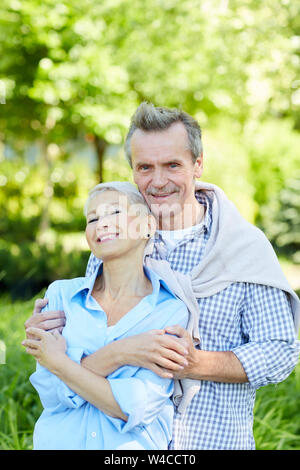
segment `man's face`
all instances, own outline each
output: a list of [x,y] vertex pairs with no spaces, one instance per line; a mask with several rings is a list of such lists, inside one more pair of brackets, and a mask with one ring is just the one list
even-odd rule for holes
[[202,155],[193,164],[191,152],[188,147],[188,136],[184,126],[181,122],[172,124],[167,130],[145,132],[139,129],[134,132],[131,139],[131,149],[134,180],[154,215],[158,221],[167,217],[173,218],[170,224],[174,229],[179,228],[178,223],[179,218],[189,211],[197,202],[195,198],[195,178],[199,178],[202,174]]

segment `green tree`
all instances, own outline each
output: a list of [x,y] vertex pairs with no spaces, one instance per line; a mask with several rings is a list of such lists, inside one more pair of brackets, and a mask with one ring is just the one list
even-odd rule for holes
[[[98,158],[97,181],[101,180],[111,173],[104,168],[103,160],[109,144],[122,144],[132,114],[141,101],[146,100],[161,105],[181,107],[195,116],[206,130],[224,128],[224,139],[237,138],[242,150],[232,161],[242,158],[249,159],[250,176],[247,181],[257,206],[257,221],[260,222],[260,205],[267,203],[271,194],[280,189],[293,170],[297,156],[291,157],[291,165],[283,165],[274,149],[278,135],[273,139],[274,145],[261,145],[271,116],[278,124],[272,128],[284,128],[283,151],[288,144],[291,133],[285,121],[289,118],[289,127],[298,129],[300,83],[297,74],[299,66],[299,5],[289,0],[242,0],[149,0],[146,4],[138,0],[86,0],[83,6],[74,0],[58,2],[54,0],[3,0],[0,7],[0,81],[6,90],[5,104],[0,104],[0,141],[11,145],[23,157],[25,144],[35,141],[39,146],[39,169],[43,176],[44,190],[39,202],[43,209],[39,229],[42,235],[50,227],[54,188],[52,175],[58,162],[70,159],[65,143],[72,139],[86,139],[93,145]],[[226,153],[226,161],[217,160],[229,168],[227,175],[232,175],[228,186],[235,185],[234,165]],[[128,169],[123,165],[121,170],[113,170],[116,177],[128,176]],[[270,191],[271,175],[275,182],[274,190]],[[105,164],[114,167],[112,160],[108,158]],[[222,147],[216,150],[222,157]],[[248,169],[243,162],[239,167]]]
[[0,30],[1,75],[7,86],[6,105],[0,109],[0,128],[5,139],[10,135],[44,139],[48,143],[58,143],[76,135],[89,134],[98,152],[101,172],[101,159],[107,143],[121,143],[129,123],[129,117],[142,99],[169,106],[180,106],[195,115],[205,125],[216,117],[225,115],[242,124],[251,119],[259,120],[269,115],[297,117],[299,88],[297,77],[298,37],[298,24],[296,18],[299,7],[288,0],[259,2],[255,0],[234,1],[216,0],[149,0],[146,5],[138,0],[86,1],[83,7],[73,0],[58,3],[53,0],[42,2],[35,0],[4,0],[1,7]]
[[279,193],[279,198],[266,206],[263,211],[264,217],[264,227],[269,238],[279,253],[285,256],[295,263],[300,264],[300,173],[298,172],[294,177],[288,180],[285,186]]

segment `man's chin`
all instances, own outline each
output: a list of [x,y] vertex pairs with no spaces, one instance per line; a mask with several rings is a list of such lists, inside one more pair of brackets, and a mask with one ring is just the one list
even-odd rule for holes
[[151,210],[152,205],[155,211],[155,207],[159,207],[160,209],[158,210],[162,210],[165,208],[172,207],[173,205],[178,206],[178,202],[177,194],[179,193],[173,193],[163,196],[157,196],[151,195],[147,197],[147,203]]
[[150,206],[150,207],[152,215],[154,216],[157,222],[159,222],[160,226],[162,222],[164,226],[172,226],[173,224],[174,219],[181,213],[180,207],[177,203],[176,208],[174,206],[165,204],[160,204],[162,205],[157,204],[153,205]]

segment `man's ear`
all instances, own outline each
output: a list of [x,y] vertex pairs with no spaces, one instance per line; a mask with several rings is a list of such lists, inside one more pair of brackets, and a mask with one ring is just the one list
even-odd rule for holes
[[194,167],[194,177],[196,178],[200,178],[202,176],[203,170],[203,152],[201,152],[201,154],[197,159],[195,162]]

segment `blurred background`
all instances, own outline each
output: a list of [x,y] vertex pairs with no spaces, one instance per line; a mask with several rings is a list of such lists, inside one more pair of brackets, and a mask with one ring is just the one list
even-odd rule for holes
[[[89,254],[84,235],[85,222],[82,209],[89,189],[101,181],[133,179],[124,155],[123,142],[132,114],[143,100],[157,105],[182,108],[197,119],[203,131],[204,157],[204,180],[218,184],[238,207],[244,217],[264,230],[279,257],[281,265],[294,289],[300,290],[300,3],[292,0],[175,0],[86,0],[82,6],[76,1],[2,0],[0,8],[0,361],[0,449],[30,449],[32,445],[32,428],[42,408],[28,379],[35,366],[34,360],[25,354],[20,343],[24,337],[23,323],[31,314],[35,298],[42,296],[47,285],[54,280],[84,275]],[[258,390],[254,426],[257,448],[262,449],[300,449],[300,371],[298,367],[284,383]]]

